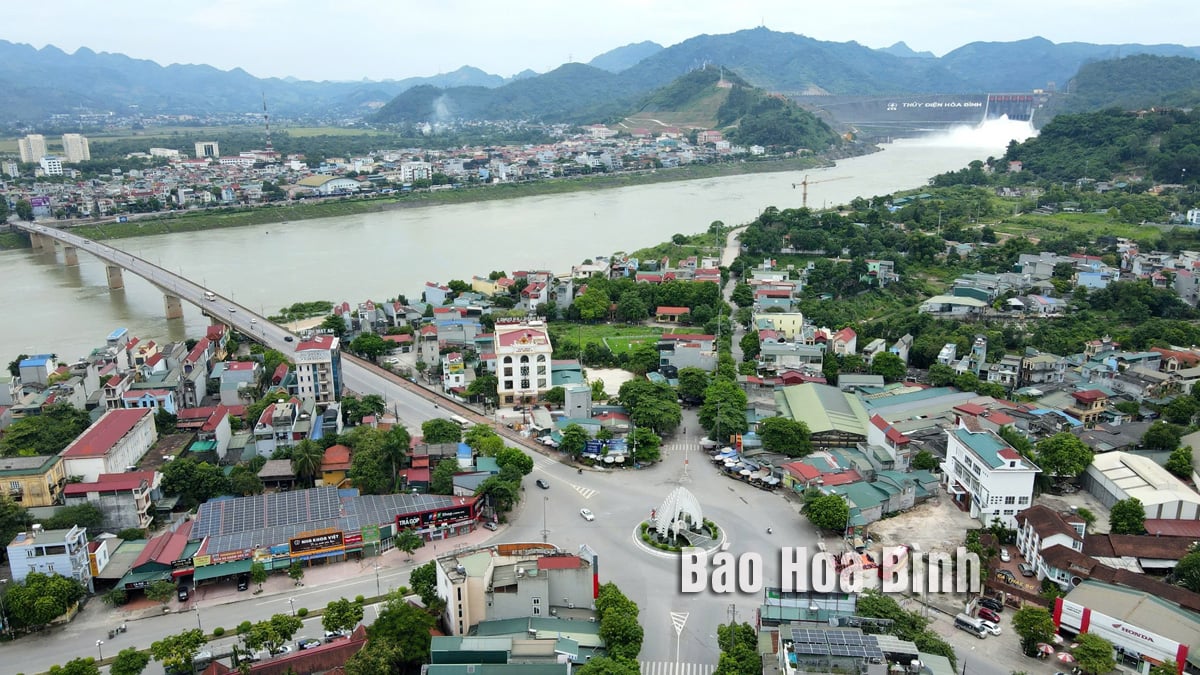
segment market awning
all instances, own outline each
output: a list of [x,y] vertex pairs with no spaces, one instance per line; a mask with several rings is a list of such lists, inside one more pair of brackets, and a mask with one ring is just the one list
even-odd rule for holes
[[143,588],[156,581],[169,579],[169,572],[165,570],[155,570],[139,572],[130,571],[121,578],[116,586],[131,589]]
[[227,576],[231,576],[237,574],[248,573],[252,564],[253,560],[248,558],[242,560],[212,565],[201,566],[195,568],[194,577],[195,582]]

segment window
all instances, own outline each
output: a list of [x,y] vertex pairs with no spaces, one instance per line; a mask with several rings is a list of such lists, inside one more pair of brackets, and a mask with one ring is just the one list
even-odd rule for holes
[[532,613],[534,616],[538,616],[541,614],[540,609],[541,608],[536,606],[532,608]]
[[503,373],[505,376],[510,377],[513,375],[513,371],[512,367],[508,367],[504,368]]
[[10,481],[10,490],[16,491],[21,489],[21,483],[18,481]]
[[457,599],[460,603],[462,600],[462,587],[460,586],[456,588],[457,594]]
[[532,605],[537,606],[541,605],[540,604],[540,597],[534,597],[531,599]]
[[513,388],[513,380],[504,380],[503,387],[506,390],[512,390]]
[[1002,513],[1006,516],[1010,516],[1014,515],[1014,510],[1012,509],[1005,509]]
[[530,389],[530,380],[526,378],[521,380],[521,391],[525,391]]
[[1016,503],[1016,499],[1015,496],[1006,496],[1004,499],[1004,505],[1012,505]]
[[1018,500],[1018,504],[1023,505],[1027,505],[1029,502],[1029,497],[1025,496],[1021,496]]

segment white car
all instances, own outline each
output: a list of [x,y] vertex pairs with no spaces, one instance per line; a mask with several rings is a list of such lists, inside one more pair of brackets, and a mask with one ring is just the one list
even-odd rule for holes
[[594,521],[595,517],[593,513],[587,508],[580,509],[580,514],[585,520],[589,521]]
[[999,552],[999,556],[1001,561],[1006,563],[1011,561],[1011,557],[1009,552],[1006,547],[1002,547]]
[[986,620],[981,620],[981,624],[987,632],[994,636],[1000,636],[1002,631],[1000,626],[993,622]]

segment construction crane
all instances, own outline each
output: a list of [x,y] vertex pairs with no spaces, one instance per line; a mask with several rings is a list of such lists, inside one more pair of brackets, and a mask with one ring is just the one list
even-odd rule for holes
[[802,207],[807,209],[807,202],[808,186],[811,184],[817,184],[852,178],[851,176],[844,176],[834,177],[822,180],[812,181],[808,181],[808,175],[805,175],[803,180],[797,183],[792,183],[793,190],[798,186],[803,188],[802,193]]

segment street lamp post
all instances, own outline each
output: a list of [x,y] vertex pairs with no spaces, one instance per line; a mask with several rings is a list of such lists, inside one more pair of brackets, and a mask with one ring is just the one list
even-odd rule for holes
[[2,624],[3,632],[11,635],[11,633],[4,608],[3,599],[3,587],[8,583],[8,579],[0,579],[0,624]]
[[105,643],[101,640],[97,640],[96,643],[101,663],[104,659],[102,651],[102,645]]
[[543,506],[543,527],[541,532],[543,541],[543,543],[547,543],[549,531],[547,528],[546,513],[547,505],[549,500],[548,497],[544,497]]
[[291,612],[292,616],[295,616],[294,600],[296,600],[293,598],[289,598],[288,601],[291,608]]
[[377,590],[377,598],[381,595],[380,583],[380,579],[379,574],[381,566],[377,564],[374,567],[375,575]]
[[195,608],[196,615],[198,628],[203,632],[203,629],[201,621],[201,617],[198,604]]

